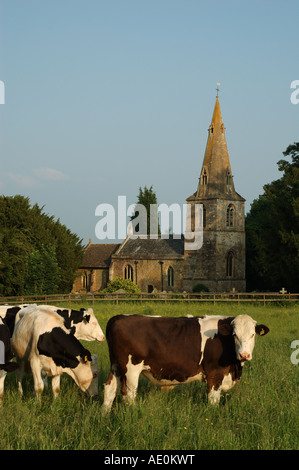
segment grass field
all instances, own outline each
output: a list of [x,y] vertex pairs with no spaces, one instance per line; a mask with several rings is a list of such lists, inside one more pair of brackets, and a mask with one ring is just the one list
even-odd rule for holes
[[41,449],[69,450],[73,449],[124,450],[262,450],[299,449],[299,400],[298,389],[299,365],[291,363],[291,342],[299,339],[299,305],[277,306],[271,304],[266,306],[225,304],[190,304],[178,303],[124,304],[114,305],[102,303],[92,306],[104,332],[108,318],[119,313],[158,314],[171,316],[212,314],[233,315],[247,313],[256,320],[269,326],[270,332],[266,337],[257,337],[253,360],[245,364],[241,382],[224,396],[219,407],[213,407],[207,403],[206,385],[202,383],[193,383],[179,386],[166,394],[141,377],[136,404],[132,406],[125,405],[120,396],[116,399],[110,416],[102,416],[103,385],[108,375],[109,367],[107,343],[83,343],[91,352],[98,354],[100,369],[98,399],[92,400],[82,394],[70,377],[64,374],[61,381],[61,391],[58,399],[53,402],[51,387],[44,391],[41,403],[36,402],[33,396],[32,377],[27,375],[24,381],[24,397],[17,394],[15,373],[9,374],[6,379],[3,405],[0,411],[0,449]]

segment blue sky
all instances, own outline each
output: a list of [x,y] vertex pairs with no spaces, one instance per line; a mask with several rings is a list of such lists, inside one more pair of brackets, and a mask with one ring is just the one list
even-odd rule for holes
[[116,206],[118,195],[126,195],[128,205],[136,202],[139,187],[153,185],[160,203],[182,203],[196,190],[206,144],[207,134],[215,102],[216,83],[220,82],[220,102],[236,190],[246,199],[246,213],[253,200],[263,192],[263,185],[280,177],[276,164],[288,145],[298,140],[299,106],[291,103],[291,82],[299,79],[298,0],[221,1],[181,0],[0,0],[0,79],[5,85],[5,104],[0,106],[0,193],[7,195],[23,194],[44,208],[45,212],[57,218],[87,243],[90,237],[96,243],[95,227],[98,220],[94,211],[99,204],[106,203]]

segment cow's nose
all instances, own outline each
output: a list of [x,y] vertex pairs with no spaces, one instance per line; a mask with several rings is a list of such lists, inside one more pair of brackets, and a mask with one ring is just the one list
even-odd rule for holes
[[244,361],[250,360],[250,354],[248,353],[240,353],[239,356],[239,360]]

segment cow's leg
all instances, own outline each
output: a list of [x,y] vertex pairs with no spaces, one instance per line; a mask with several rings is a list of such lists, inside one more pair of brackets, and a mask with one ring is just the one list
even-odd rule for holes
[[57,375],[52,377],[52,386],[53,396],[55,400],[58,396],[60,391],[60,375]]
[[220,401],[221,393],[221,389],[219,388],[217,389],[216,390],[214,386],[208,391],[208,399],[210,404],[214,405],[218,405]]
[[129,361],[126,367],[127,367],[126,378],[126,386],[122,392],[123,394],[123,398],[125,402],[130,404],[134,402],[136,397],[138,385],[139,377],[140,374],[144,368],[143,361],[141,363],[137,364],[132,364],[131,359],[129,357]]
[[4,383],[7,373],[6,371],[2,370],[0,370],[0,404],[1,406],[4,392]]
[[208,395],[208,399],[210,404],[214,405],[218,405],[220,401],[221,393],[221,385],[223,377],[218,377],[214,375],[213,377],[207,377]]
[[30,361],[30,364],[33,377],[34,384],[34,388],[37,399],[40,399],[44,388],[44,384],[41,373],[42,368],[41,367],[40,361],[38,359],[34,359]]
[[110,412],[113,402],[120,386],[120,378],[116,373],[115,371],[111,370],[109,374],[108,378],[105,384],[104,385],[104,399],[102,407],[104,413]]
[[24,374],[24,369],[25,365],[24,362],[20,361],[18,361],[19,367],[16,371],[17,382],[18,386],[18,390],[21,395],[23,395],[22,381]]

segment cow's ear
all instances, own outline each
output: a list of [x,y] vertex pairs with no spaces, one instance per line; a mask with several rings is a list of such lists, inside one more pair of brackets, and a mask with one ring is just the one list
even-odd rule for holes
[[90,319],[90,315],[85,315],[83,319],[84,323],[89,323]]
[[230,335],[232,332],[233,328],[231,324],[229,323],[220,323],[218,326],[218,330],[221,335],[226,336]]
[[264,325],[260,324],[261,325],[256,325],[255,329],[256,333],[257,334],[261,336],[264,336],[265,335],[270,331],[268,327]]
[[87,363],[89,361],[91,362],[92,360],[90,352],[88,350],[84,350],[80,355],[81,360],[83,363]]

